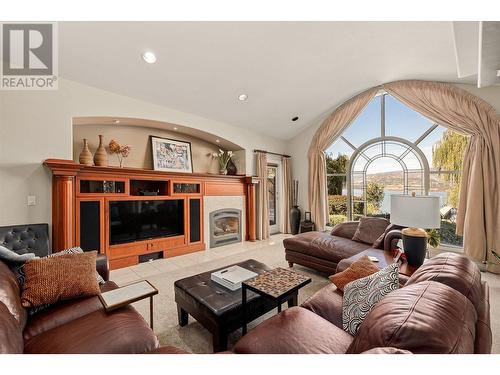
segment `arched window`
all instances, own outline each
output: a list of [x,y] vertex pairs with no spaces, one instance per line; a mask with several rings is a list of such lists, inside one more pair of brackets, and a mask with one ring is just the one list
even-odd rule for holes
[[460,169],[467,137],[452,132],[417,113],[386,93],[382,93],[374,98],[339,138],[331,146],[327,151],[327,175],[330,224],[334,225],[345,220],[357,220],[363,216],[376,216],[389,217],[390,201],[391,194],[428,194],[440,196],[442,221],[441,230],[441,244],[462,247],[462,238],[455,236],[455,220],[458,203],[458,191],[461,174]]

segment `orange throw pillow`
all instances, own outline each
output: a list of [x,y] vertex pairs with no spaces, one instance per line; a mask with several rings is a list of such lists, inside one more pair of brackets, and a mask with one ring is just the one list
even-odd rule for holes
[[24,267],[25,275],[25,280],[21,297],[22,307],[31,308],[54,303],[63,300],[96,295],[101,293],[95,276],[96,258],[97,252],[93,252],[79,253],[63,255],[55,257],[37,258],[26,262]]
[[368,256],[363,256],[353,263],[348,268],[343,271],[330,276],[329,278],[331,282],[335,284],[338,289],[343,292],[345,285],[353,281],[370,275],[380,271],[379,267],[378,267],[370,260]]

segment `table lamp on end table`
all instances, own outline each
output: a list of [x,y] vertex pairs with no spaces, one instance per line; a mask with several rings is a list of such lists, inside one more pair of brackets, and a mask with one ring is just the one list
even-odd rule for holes
[[423,264],[425,258],[427,246],[427,232],[421,228],[429,229],[440,228],[440,201],[438,196],[416,196],[414,192],[412,195],[391,195],[390,222],[394,224],[405,227],[402,231],[403,243],[408,264],[417,267]]

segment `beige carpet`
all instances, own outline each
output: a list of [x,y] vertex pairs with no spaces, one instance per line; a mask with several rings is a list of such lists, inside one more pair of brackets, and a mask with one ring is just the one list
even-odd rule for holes
[[[282,242],[286,235],[273,235],[270,240],[258,242],[246,242],[242,244],[230,245],[187,255],[145,263],[111,272],[111,279],[120,285],[124,285],[137,280],[146,279],[158,288],[159,293],[154,299],[154,330],[159,338],[162,345],[173,345],[195,353],[212,353],[211,334],[190,316],[188,326],[182,327],[178,326],[176,305],[174,299],[174,281],[178,279],[214,269],[221,268],[229,264],[249,259],[254,259],[273,267],[287,267]],[[483,278],[490,284],[490,297],[493,337],[493,353],[500,353],[500,275],[483,274]],[[299,304],[315,292],[329,283],[325,275],[297,265],[293,269],[312,278],[312,282],[299,291]],[[149,301],[140,301],[133,304],[145,318],[149,320]],[[241,329],[231,334],[229,338],[229,348],[241,337]],[[276,309],[250,324],[249,329],[276,313]]]

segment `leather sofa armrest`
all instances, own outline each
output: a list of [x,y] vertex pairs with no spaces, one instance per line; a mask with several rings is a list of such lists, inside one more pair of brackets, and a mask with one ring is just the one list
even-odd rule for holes
[[334,226],[331,232],[331,235],[337,236],[345,238],[352,239],[356,231],[359,224],[359,221],[347,221],[342,223],[341,223]]
[[384,250],[387,251],[391,251],[395,249],[399,240],[402,239],[402,231],[398,229],[394,230],[392,230],[387,233],[384,239]]
[[107,256],[102,254],[98,254],[96,260],[96,270],[105,281],[109,281],[109,264]]

